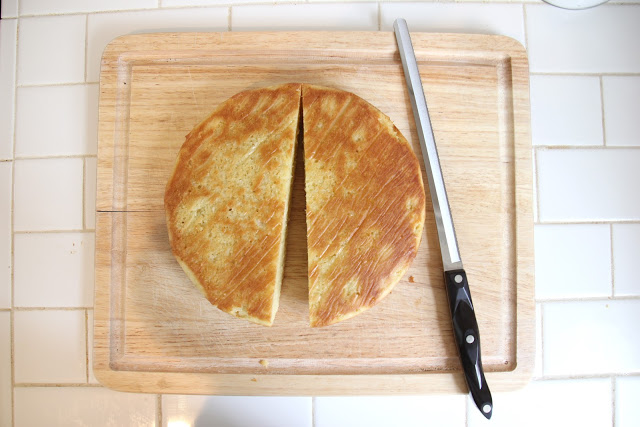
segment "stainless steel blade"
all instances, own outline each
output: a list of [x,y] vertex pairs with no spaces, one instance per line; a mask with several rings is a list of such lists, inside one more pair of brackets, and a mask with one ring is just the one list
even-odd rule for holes
[[435,217],[438,235],[443,262],[444,270],[449,271],[463,268],[451,213],[430,119],[420,76],[408,28],[405,19],[397,19],[394,23],[394,28],[399,48],[401,59],[405,74],[419,139],[421,145]]

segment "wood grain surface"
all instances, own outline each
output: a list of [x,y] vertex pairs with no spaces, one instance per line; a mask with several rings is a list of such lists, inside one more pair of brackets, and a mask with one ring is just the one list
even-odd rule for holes
[[[272,328],[256,325],[225,314],[211,306],[190,282],[171,254],[163,209],[164,188],[185,135],[220,103],[241,90],[287,82],[307,82],[351,91],[384,111],[412,144],[424,171],[404,77],[393,33],[282,32],[278,33],[173,33],[124,36],[113,41],[103,54],[100,87],[94,361],[94,373],[103,384],[119,390],[160,393],[313,395],[466,392],[451,327],[432,206],[427,196],[427,217],[420,251],[404,278],[381,304],[350,320],[324,328],[310,328],[308,319],[306,246],[304,206],[304,169],[299,155],[295,176],[280,308]],[[509,390],[525,385],[533,371],[535,326],[534,318],[532,184],[527,52],[517,41],[501,36],[414,33],[412,37],[429,107],[460,246],[481,330],[483,362],[492,391]]]

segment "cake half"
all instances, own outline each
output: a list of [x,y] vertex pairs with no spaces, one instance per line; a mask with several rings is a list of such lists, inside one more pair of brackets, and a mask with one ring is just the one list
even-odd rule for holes
[[387,116],[364,100],[351,93],[325,87],[302,85],[307,233],[310,326],[325,326],[350,318],[375,305],[390,292],[406,271],[417,253],[421,238],[425,216],[425,195],[419,163],[410,145]]
[[167,183],[164,200],[169,237],[173,253],[187,275],[213,305],[223,311],[259,324],[271,325],[277,312],[283,271],[287,222],[299,122],[301,84],[285,84],[241,92],[227,100],[188,134],[179,152],[172,175]]

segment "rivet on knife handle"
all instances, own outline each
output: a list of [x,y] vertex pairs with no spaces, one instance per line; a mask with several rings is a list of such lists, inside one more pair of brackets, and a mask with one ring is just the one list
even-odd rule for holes
[[460,255],[450,208],[425,97],[409,31],[405,20],[400,18],[394,22],[394,29],[403,67],[425,166],[434,213],[443,264],[446,285],[451,311],[454,333],[466,380],[474,402],[486,418],[491,418],[493,407],[492,398],[484,376],[480,354],[480,336],[466,275]]

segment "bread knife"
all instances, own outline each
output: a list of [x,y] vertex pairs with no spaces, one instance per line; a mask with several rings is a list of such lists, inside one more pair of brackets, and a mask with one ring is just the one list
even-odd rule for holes
[[394,29],[405,76],[424,161],[435,217],[444,270],[444,279],[447,291],[455,339],[469,391],[477,407],[486,418],[490,420],[493,409],[492,397],[484,375],[481,359],[480,336],[467,278],[460,255],[453,221],[425,97],[412,43],[406,21],[400,17],[394,21]]

